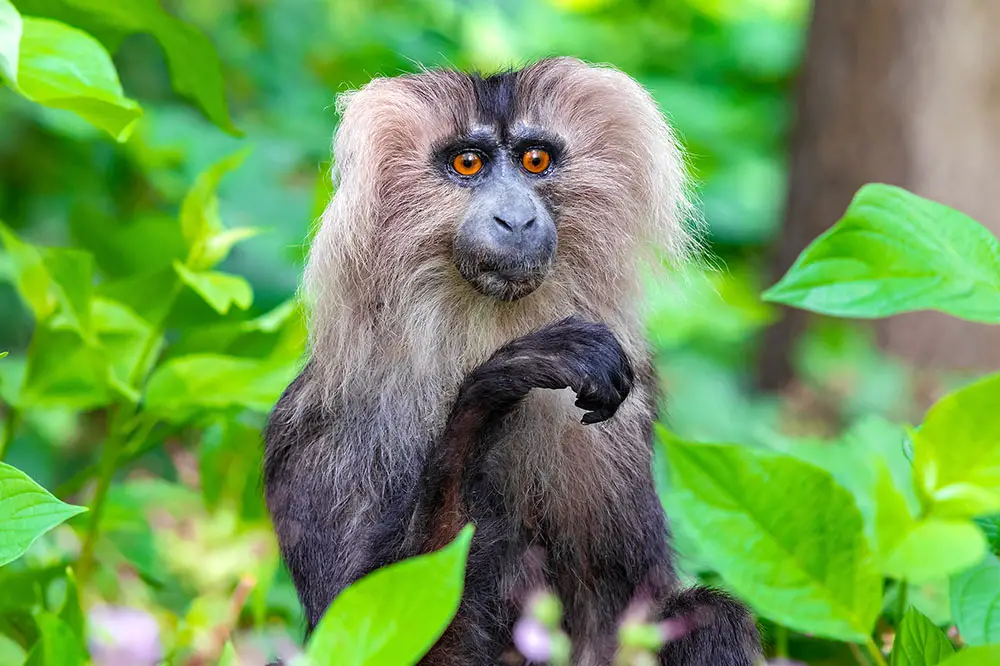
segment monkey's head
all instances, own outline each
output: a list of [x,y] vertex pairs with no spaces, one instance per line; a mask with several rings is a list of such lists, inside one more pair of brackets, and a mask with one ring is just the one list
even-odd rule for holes
[[[351,329],[385,330],[395,325],[412,350],[442,339],[450,344],[458,335],[480,339],[491,317],[508,334],[575,312],[588,312],[606,319],[629,309],[637,282],[637,260],[641,250],[652,245],[675,257],[690,246],[682,224],[686,207],[682,159],[667,123],[646,91],[630,77],[612,68],[592,66],[571,58],[555,58],[491,76],[439,70],[373,80],[359,90],[340,96],[341,122],[334,141],[335,192],[313,245],[306,278],[314,303],[314,338],[324,335],[320,328],[334,321],[342,338]],[[476,321],[477,331],[455,332],[463,321]]]

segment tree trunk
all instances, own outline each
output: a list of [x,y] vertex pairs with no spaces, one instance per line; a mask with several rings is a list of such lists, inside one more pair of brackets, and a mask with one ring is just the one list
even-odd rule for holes
[[[898,185],[966,212],[996,233],[1000,232],[1000,212],[993,189],[1000,181],[1000,41],[992,34],[1000,23],[1000,2],[990,0],[815,0],[805,59],[799,80],[796,123],[792,138],[791,170],[783,231],[774,260],[774,281],[788,270],[799,253],[842,215],[856,190],[869,181]],[[985,369],[1000,366],[1000,328],[965,322],[937,313],[923,312],[892,317],[877,324],[879,344],[887,351],[933,369]],[[789,355],[808,318],[805,312],[784,308],[785,317],[765,334],[758,379],[762,389],[782,389],[792,377]]]

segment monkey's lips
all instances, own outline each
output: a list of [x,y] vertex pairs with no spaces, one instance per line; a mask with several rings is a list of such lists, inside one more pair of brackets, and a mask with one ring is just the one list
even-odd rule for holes
[[518,265],[491,258],[472,262],[468,261],[456,261],[456,266],[463,278],[482,294],[503,301],[515,301],[532,293],[543,283],[551,268],[551,262],[523,265]]

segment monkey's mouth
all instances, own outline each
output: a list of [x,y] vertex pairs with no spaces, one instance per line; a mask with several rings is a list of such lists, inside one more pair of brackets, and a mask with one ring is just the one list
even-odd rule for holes
[[529,295],[541,286],[551,269],[551,262],[523,265],[516,265],[497,260],[481,259],[477,261],[456,261],[456,267],[463,278],[481,294],[503,301],[515,301]]

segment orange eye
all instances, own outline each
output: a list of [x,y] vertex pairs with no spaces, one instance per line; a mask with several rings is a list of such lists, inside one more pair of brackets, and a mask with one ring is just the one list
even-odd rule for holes
[[453,169],[459,174],[463,176],[472,176],[479,172],[483,166],[483,161],[480,155],[475,152],[469,151],[458,154],[453,160],[452,165]]
[[542,149],[536,148],[524,153],[522,157],[522,165],[524,169],[533,174],[539,174],[545,171],[548,167],[550,163],[550,156],[548,152]]

